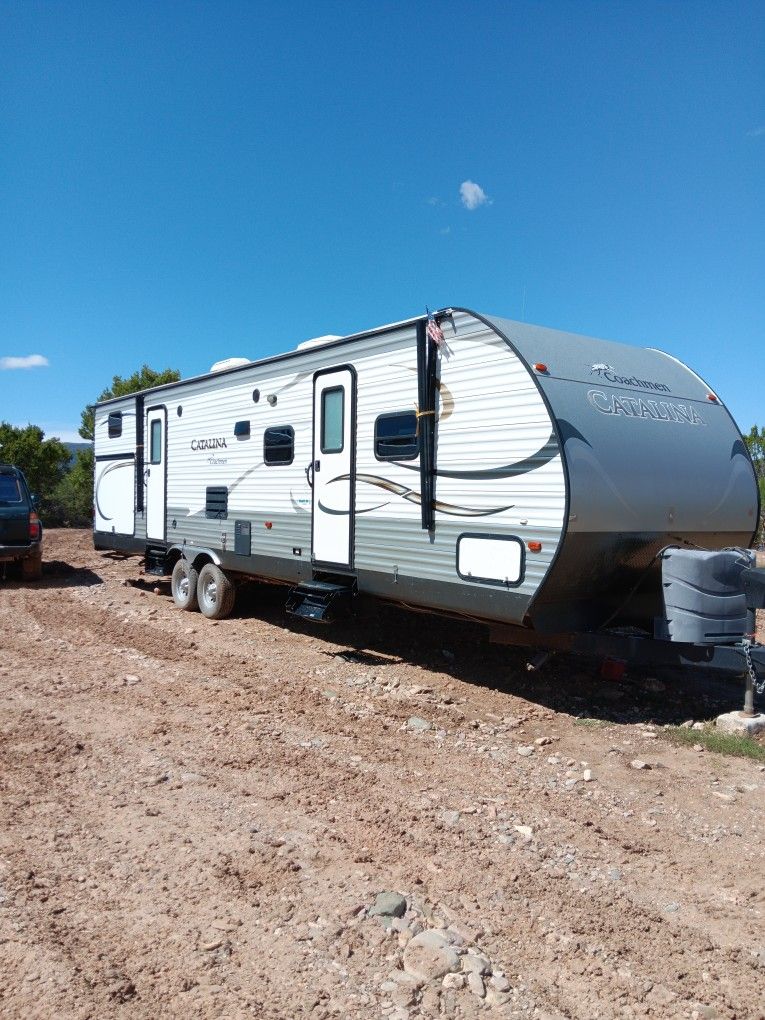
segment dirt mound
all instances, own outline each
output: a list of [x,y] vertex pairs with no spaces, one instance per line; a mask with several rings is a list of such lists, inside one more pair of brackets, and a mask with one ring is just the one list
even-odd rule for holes
[[660,738],[660,723],[702,719],[740,704],[738,688],[696,680],[634,675],[606,684],[583,662],[562,657],[532,675],[522,651],[489,647],[480,628],[374,607],[366,620],[330,630],[286,627],[283,589],[252,585],[240,600],[236,617],[217,623],[174,609],[166,584],[141,575],[138,560],[97,555],[86,532],[47,532],[44,580],[33,585],[0,584],[0,727],[0,1016],[16,1018],[202,1018],[539,1017],[760,1017],[765,969],[764,772],[758,763],[671,745]]

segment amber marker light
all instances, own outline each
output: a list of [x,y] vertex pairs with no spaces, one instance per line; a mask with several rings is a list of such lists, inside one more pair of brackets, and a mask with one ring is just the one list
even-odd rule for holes
[[542,548],[542,543],[538,541],[530,541],[526,543],[529,551],[536,553],[540,552]]
[[543,363],[534,363],[534,367],[537,372],[543,374],[548,372],[548,366]]

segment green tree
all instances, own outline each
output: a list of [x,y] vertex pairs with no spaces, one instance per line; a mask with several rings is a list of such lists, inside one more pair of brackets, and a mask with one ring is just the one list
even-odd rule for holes
[[[125,378],[115,375],[111,386],[103,390],[97,399],[101,401],[115,397],[124,396],[148,388],[179,380],[181,374],[176,370],[170,368],[157,372],[145,364],[130,376]],[[94,405],[88,405],[82,412],[79,433],[83,439],[93,441],[94,437],[95,420]]]
[[77,451],[74,462],[55,487],[51,498],[46,516],[46,522],[52,525],[70,527],[86,527],[92,523],[94,458],[93,448]]
[[4,421],[0,425],[0,461],[13,464],[22,470],[32,491],[40,496],[43,507],[48,503],[56,486],[64,475],[70,460],[70,453],[67,447],[57,438],[45,439],[45,432],[37,426],[31,424],[23,428],[17,428]]

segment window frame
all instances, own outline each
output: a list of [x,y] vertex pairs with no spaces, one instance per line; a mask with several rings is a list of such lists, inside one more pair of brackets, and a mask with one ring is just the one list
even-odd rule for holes
[[108,412],[107,423],[107,431],[109,439],[118,438],[122,437],[123,425],[123,411]]
[[[323,388],[321,394],[321,418],[320,441],[320,450],[323,455],[330,455],[339,454],[343,452],[345,444],[345,396],[346,388],[343,384],[335,386]],[[340,447],[325,447],[326,405],[326,399],[328,395],[333,395],[338,392],[341,394],[340,415],[341,428],[340,433]]]
[[[263,435],[263,458],[265,466],[271,467],[286,466],[292,464],[295,458],[295,431],[292,425],[282,425],[278,426],[271,426],[265,429]],[[277,431],[289,432],[291,440],[290,446],[291,452],[290,460],[269,461],[267,457],[267,437],[269,433]]]
[[[417,412],[412,409],[407,409],[398,411],[386,412],[377,416],[374,423],[373,438],[373,450],[375,459],[381,462],[403,461],[416,460],[419,456],[420,452],[419,445],[419,439],[417,427]],[[400,417],[405,415],[413,415],[415,425],[414,438],[415,452],[404,455],[399,454],[393,455],[380,455],[378,452],[378,443],[381,439],[378,435],[378,426],[381,421]]]
[[[162,464],[163,460],[162,440],[163,426],[163,420],[160,418],[153,418],[150,423],[149,450],[149,465],[154,466]],[[155,427],[158,426],[159,441],[158,445],[159,449],[159,455],[157,460],[154,456],[154,447]]]

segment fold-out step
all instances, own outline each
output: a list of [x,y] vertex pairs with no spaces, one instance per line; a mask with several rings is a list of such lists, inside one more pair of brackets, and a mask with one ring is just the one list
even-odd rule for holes
[[288,596],[286,607],[288,614],[298,617],[324,623],[332,622],[339,617],[347,616],[350,612],[352,595],[355,589],[355,581],[340,583],[321,580],[304,581],[291,589]]

